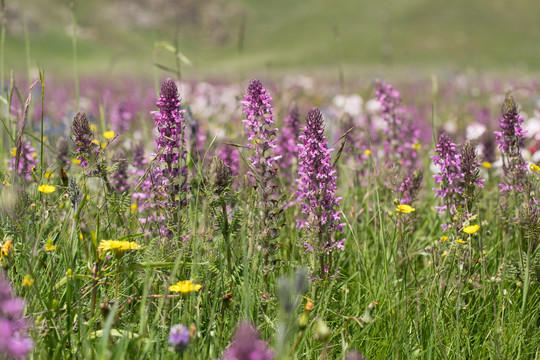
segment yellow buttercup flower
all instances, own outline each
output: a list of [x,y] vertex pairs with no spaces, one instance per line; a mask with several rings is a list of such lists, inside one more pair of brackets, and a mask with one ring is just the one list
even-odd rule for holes
[[90,124],[90,129],[91,131],[95,131],[96,129],[96,125],[94,124]]
[[17,149],[18,148],[14,147],[11,152],[12,156],[16,156]]
[[22,282],[22,285],[23,287],[27,286],[29,287],[33,285],[34,281],[34,280],[28,273],[24,278]]
[[115,134],[114,131],[107,131],[103,133],[103,135],[106,139],[110,139],[114,138]]
[[49,172],[45,172],[44,177],[47,178],[52,178],[54,175],[54,173]]
[[73,160],[72,158],[72,163],[76,164],[80,164],[81,160],[76,158],[74,158]]
[[531,163],[529,166],[530,170],[536,172],[540,171],[540,167],[536,165]]
[[457,241],[455,242],[462,244],[466,244],[467,242],[462,239],[458,239],[454,241]]
[[91,142],[97,145],[99,145],[99,141],[97,139],[93,139]]
[[418,150],[422,147],[421,146],[417,141],[416,143],[414,143],[411,147],[416,150]]
[[137,211],[138,207],[139,206],[135,203],[131,204],[131,208],[130,206],[132,212],[133,212]]
[[364,151],[364,154],[368,156],[371,154],[371,150],[368,149]]
[[440,240],[441,240],[442,244],[443,243],[448,239],[448,236],[442,236]]
[[396,211],[398,212],[405,213],[407,214],[415,211],[415,208],[412,207],[408,205],[404,204],[401,204],[397,206]]
[[476,233],[479,230],[480,226],[478,225],[471,225],[464,228],[463,231],[464,232],[468,234],[472,234]]
[[169,287],[169,291],[175,292],[188,293],[194,291],[199,291],[202,287],[203,286],[199,284],[195,284],[190,280],[183,280],[185,281],[181,281],[176,284]]
[[44,247],[45,251],[50,252],[56,250],[57,246],[58,245],[54,245],[52,239],[49,238],[47,241],[46,245]]
[[482,163],[482,166],[485,168],[491,168],[492,166],[490,162],[485,161],[485,162]]
[[52,185],[41,185],[38,187],[38,191],[48,194],[49,194],[55,191],[55,187]]

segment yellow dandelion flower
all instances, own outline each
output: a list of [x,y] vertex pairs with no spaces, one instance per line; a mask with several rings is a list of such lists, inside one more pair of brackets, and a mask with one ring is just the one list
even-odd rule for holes
[[17,250],[13,248],[13,244],[11,239],[8,239],[5,243],[1,245],[0,250],[0,259],[5,256],[8,256],[10,251],[15,251]]
[[24,278],[22,282],[22,286],[24,287],[28,286],[29,287],[33,285],[34,281],[34,280],[28,273]]
[[491,168],[492,166],[493,165],[489,162],[486,161],[482,163],[482,166],[485,168]]
[[52,178],[54,175],[54,173],[49,172],[45,172],[44,175],[45,178]]
[[401,204],[397,206],[396,211],[399,212],[407,214],[415,211],[415,208],[412,207],[408,205],[404,204]]
[[49,194],[55,191],[55,187],[52,185],[41,185],[38,187],[38,191],[48,194]]
[[105,142],[102,142],[100,145],[102,149],[105,149],[107,145]]
[[466,244],[467,242],[462,239],[458,239],[454,241],[457,241],[455,242],[462,244]]
[[540,167],[536,165],[531,163],[529,166],[530,170],[536,172],[540,171]]
[[133,250],[138,250],[142,247],[136,243],[132,241],[106,240],[101,240],[101,241],[98,247],[98,251],[104,252],[109,251],[114,251],[118,257],[119,256],[123,255],[124,251]]
[[107,131],[103,133],[103,135],[106,139],[110,139],[114,138],[115,134],[114,131]]
[[368,149],[364,151],[364,153],[367,157],[368,156],[371,154],[371,150]]
[[80,164],[81,160],[76,158],[73,158],[72,161],[73,164]]
[[175,292],[188,293],[194,291],[199,291],[202,287],[203,286],[199,284],[195,284],[190,280],[183,280],[185,281],[181,281],[176,284],[172,285],[169,287],[169,291]]
[[93,139],[91,142],[97,145],[99,145],[99,141],[97,139]]
[[476,233],[479,230],[480,226],[478,225],[471,225],[464,228],[463,231],[464,232],[468,234],[472,234]]
[[440,240],[441,240],[442,244],[443,243],[448,239],[448,236],[442,236]]
[[14,147],[11,152],[12,156],[16,156],[17,149],[18,148]]

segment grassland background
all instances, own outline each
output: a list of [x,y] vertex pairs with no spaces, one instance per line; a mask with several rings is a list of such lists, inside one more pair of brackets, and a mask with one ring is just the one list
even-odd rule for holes
[[[77,38],[79,72],[84,75],[147,75],[152,73],[154,61],[172,67],[175,59],[163,51],[154,52],[154,44],[159,41],[177,42],[181,52],[194,63],[183,67],[184,76],[195,78],[222,76],[245,77],[263,73],[267,75],[297,73],[337,76],[338,66],[342,64],[346,75],[400,72],[410,74],[436,72],[446,74],[464,70],[505,73],[509,72],[536,73],[540,68],[540,24],[538,20],[540,2],[533,0],[502,1],[466,0],[443,1],[437,0],[389,0],[377,1],[355,0],[230,0],[184,0],[116,1],[95,0],[91,1],[75,1],[75,15],[79,32]],[[71,0],[5,0],[7,32],[6,31],[5,68],[21,71],[38,66],[50,72],[66,76],[72,76],[72,23]],[[239,41],[242,26],[244,30],[242,46]]]

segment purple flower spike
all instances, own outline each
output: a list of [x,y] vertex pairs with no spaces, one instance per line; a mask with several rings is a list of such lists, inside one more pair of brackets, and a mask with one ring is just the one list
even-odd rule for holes
[[248,87],[247,92],[242,102],[243,106],[243,111],[246,116],[245,123],[245,131],[249,139],[248,147],[254,150],[255,156],[250,158],[251,163],[255,169],[269,167],[271,168],[276,160],[280,158],[279,156],[273,157],[266,154],[269,150],[275,148],[275,138],[277,131],[274,127],[273,108],[271,104],[272,99],[258,79],[253,79]]
[[90,127],[86,114],[78,112],[75,117],[72,126],[72,131],[73,135],[72,139],[76,148],[74,152],[77,158],[80,162],[81,167],[86,168],[90,162],[92,162],[99,154],[99,147],[98,142],[94,139],[94,135]]
[[[301,210],[305,220],[298,221],[299,229],[306,229],[311,235],[305,244],[308,250],[328,255],[337,248],[343,250],[344,239],[335,242],[332,235],[337,231],[341,232],[344,225],[340,221],[339,201],[341,198],[336,197],[336,170],[332,169],[331,158],[331,149],[327,148],[328,143],[324,133],[324,124],[322,115],[319,109],[313,108],[308,113],[305,126],[299,138],[300,142],[298,146],[299,153],[298,186],[297,192],[298,200],[301,204]],[[325,268],[325,264],[321,264],[321,277],[329,271]]]
[[223,160],[225,164],[229,166],[231,170],[233,176],[237,176],[239,173],[239,157],[237,149],[231,145],[223,144],[219,149],[218,156]]
[[290,109],[288,114],[284,121],[284,126],[282,130],[281,135],[278,139],[276,150],[276,154],[280,155],[281,157],[280,167],[284,169],[290,168],[293,164],[293,159],[296,159],[298,155],[298,150],[297,145],[300,134],[300,114],[297,106],[295,106]]
[[[157,101],[156,104],[160,110],[153,112],[156,127],[159,135],[156,141],[156,149],[158,162],[165,165],[160,169],[156,169],[155,175],[157,180],[158,187],[162,187],[167,200],[162,205],[167,208],[174,214],[178,205],[175,198],[178,194],[180,199],[180,206],[185,205],[186,201],[185,194],[187,191],[187,173],[185,141],[185,132],[186,126],[183,116],[184,110],[180,109],[181,103],[179,99],[178,89],[174,81],[169,78],[164,81],[161,87],[160,97]],[[183,198],[179,193],[184,193]]]
[[24,308],[24,304],[23,300],[13,296],[9,282],[4,278],[3,274],[0,274],[0,358],[5,359],[23,359],[32,351],[33,343],[31,339],[27,337],[26,332],[27,328],[27,324],[23,316]]
[[436,185],[440,185],[440,188],[432,188],[435,192],[435,196],[439,196],[442,200],[446,198],[445,205],[438,207],[440,213],[447,209],[453,214],[458,202],[458,198],[462,191],[461,185],[463,178],[463,174],[461,171],[461,155],[456,152],[456,144],[454,144],[447,134],[443,133],[439,137],[435,150],[438,155],[431,157],[439,170],[438,174],[433,175]]
[[524,120],[519,114],[516,102],[512,96],[507,96],[501,110],[501,116],[499,120],[501,131],[495,133],[497,142],[503,157],[503,170],[505,177],[505,181],[500,185],[500,192],[508,191],[512,191],[522,192],[527,184],[527,166],[520,151],[524,147],[525,133],[521,126]]
[[273,350],[269,349],[267,345],[264,341],[260,340],[256,330],[248,323],[242,323],[237,328],[235,333],[233,342],[229,348],[224,352],[222,360],[272,360],[275,356]]
[[176,85],[173,80],[169,78],[164,81],[161,87],[160,97],[156,103],[160,110],[153,112],[155,124],[160,135],[156,141],[156,149],[159,154],[163,150],[162,154],[158,156],[159,162],[170,164],[178,164],[180,158],[185,161],[185,155],[186,155],[184,138],[185,126],[183,115],[184,110],[180,110],[181,103],[179,99],[178,91]]
[[249,159],[252,167],[248,173],[251,177],[258,193],[258,206],[260,213],[254,232],[263,254],[264,271],[267,271],[271,256],[277,251],[278,244],[275,240],[279,233],[279,219],[281,212],[279,199],[279,190],[276,184],[277,172],[277,161],[281,156],[273,156],[273,150],[275,146],[275,138],[277,130],[274,126],[271,98],[258,79],[253,79],[248,87],[247,92],[242,102],[243,106],[243,111],[246,116],[244,123],[249,142],[248,146],[251,150],[252,155]]
[[117,168],[115,172],[111,174],[111,182],[116,191],[120,193],[125,193],[129,191],[128,176],[127,168],[128,164],[125,151],[119,148],[115,153],[113,157],[113,161],[117,164]]
[[[28,142],[24,141],[20,150],[20,154],[19,162],[17,170],[17,173],[23,177],[28,181],[32,180],[31,179],[31,175],[34,169],[38,162],[36,150],[30,146]],[[9,168],[10,171],[13,171],[15,167],[16,157],[16,151],[19,151],[14,148],[12,151],[12,156]]]
[[185,351],[190,341],[190,333],[188,328],[180,324],[178,324],[171,327],[168,339],[169,344],[171,345],[176,352],[181,352]]

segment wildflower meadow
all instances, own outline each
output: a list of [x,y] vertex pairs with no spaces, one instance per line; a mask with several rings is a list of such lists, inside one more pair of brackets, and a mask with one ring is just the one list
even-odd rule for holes
[[375,76],[339,81],[298,75],[268,76],[268,71],[232,79],[189,79],[178,71],[158,67],[153,78],[129,76],[113,78],[79,75],[74,34],[74,76],[59,77],[38,66],[36,74],[9,73],[2,54],[0,116],[0,359],[210,359],[233,360],[310,359],[537,359],[540,355],[540,81],[539,77],[464,73],[453,76],[406,77]]

